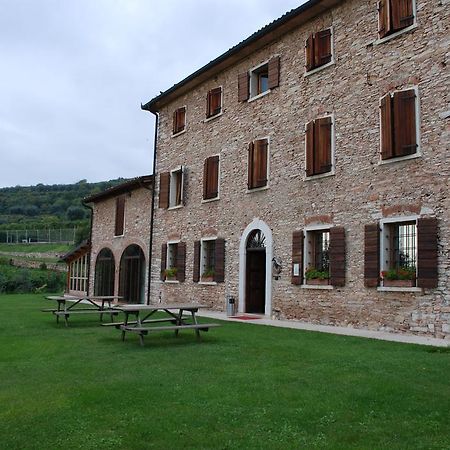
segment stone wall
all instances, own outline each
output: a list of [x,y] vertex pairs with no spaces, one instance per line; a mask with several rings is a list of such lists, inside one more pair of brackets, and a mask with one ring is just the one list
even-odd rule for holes
[[[266,294],[277,317],[302,320],[312,323],[411,333],[450,338],[450,282],[449,259],[450,231],[449,164],[450,124],[445,112],[450,109],[449,70],[449,8],[435,1],[419,1],[417,27],[383,43],[377,43],[377,1],[352,0],[344,2],[209,80],[160,110],[157,173],[171,170],[180,165],[186,166],[185,207],[171,210],[156,209],[152,270],[151,301],[196,301],[223,311],[227,294],[238,298],[241,311],[245,308],[240,274],[239,244],[244,230],[253,220],[262,221],[271,230],[273,255],[281,260],[283,268],[279,279],[272,279],[272,288]],[[423,217],[437,217],[439,221],[439,288],[415,292],[386,292],[364,287],[364,227],[395,211],[415,207]],[[330,216],[332,225],[346,227],[346,286],[330,290],[307,289],[291,284],[292,232],[314,221],[315,216]],[[379,99],[391,90],[414,86],[418,86],[420,105],[420,158],[380,164],[380,140]],[[305,180],[305,149],[304,124],[323,114],[333,114],[335,125],[335,175],[320,179]],[[202,285],[192,281],[194,241],[212,233],[226,239],[226,263],[225,282],[214,285]],[[280,86],[256,101],[238,103],[238,75],[267,60],[274,55],[281,55]],[[333,26],[335,64],[309,76],[304,76],[304,43],[309,33]],[[187,244],[186,281],[182,283],[164,283],[159,280],[161,244],[177,234]],[[260,138],[269,138],[269,188],[247,193],[247,143]],[[220,173],[219,200],[202,204],[203,160],[214,154],[220,154]],[[207,91],[218,86],[223,86],[223,115],[205,123],[205,100]],[[172,138],[172,112],[182,105],[187,105],[187,125],[185,133]]]

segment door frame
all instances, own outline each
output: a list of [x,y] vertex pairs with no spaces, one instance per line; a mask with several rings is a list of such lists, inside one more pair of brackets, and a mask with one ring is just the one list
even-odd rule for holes
[[269,226],[263,221],[257,218],[255,218],[245,229],[240,238],[239,253],[239,302],[238,309],[239,313],[245,313],[246,271],[247,245],[248,237],[252,231],[259,229],[265,235],[266,249],[266,268],[265,291],[265,315],[270,317],[272,312],[272,271],[273,243],[272,232]]

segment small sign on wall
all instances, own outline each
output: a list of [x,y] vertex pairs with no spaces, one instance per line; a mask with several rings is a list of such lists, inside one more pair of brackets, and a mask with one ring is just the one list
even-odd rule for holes
[[293,268],[293,276],[299,276],[300,274],[300,264],[298,263],[294,263]]

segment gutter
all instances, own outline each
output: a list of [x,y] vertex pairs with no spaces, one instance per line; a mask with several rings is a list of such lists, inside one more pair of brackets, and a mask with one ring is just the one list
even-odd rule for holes
[[[87,204],[82,199],[82,205],[86,208],[90,210],[90,227],[89,238],[89,242],[92,243],[92,239],[93,221],[93,207]],[[87,291],[86,295],[89,296],[90,294],[90,282],[91,262],[91,258],[92,246],[89,252],[89,261],[87,275],[87,281],[88,279],[87,287]]]

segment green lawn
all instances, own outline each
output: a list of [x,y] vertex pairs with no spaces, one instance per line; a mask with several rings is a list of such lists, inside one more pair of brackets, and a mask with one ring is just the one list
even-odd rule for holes
[[450,352],[446,349],[400,344],[247,324],[228,323],[203,335],[202,343],[196,342],[193,332],[186,332],[177,339],[167,332],[146,337],[146,347],[139,347],[137,335],[121,343],[118,330],[99,327],[93,316],[71,318],[69,328],[56,324],[52,315],[38,311],[50,303],[37,295],[2,295],[0,299],[0,316],[3,320],[0,335],[0,445],[2,449],[147,449],[287,449],[320,448],[347,449],[450,449]]
[[12,252],[35,253],[43,253],[52,252],[59,253],[63,254],[68,252],[73,246],[72,245],[56,243],[57,244],[12,244],[0,243],[0,252]]

